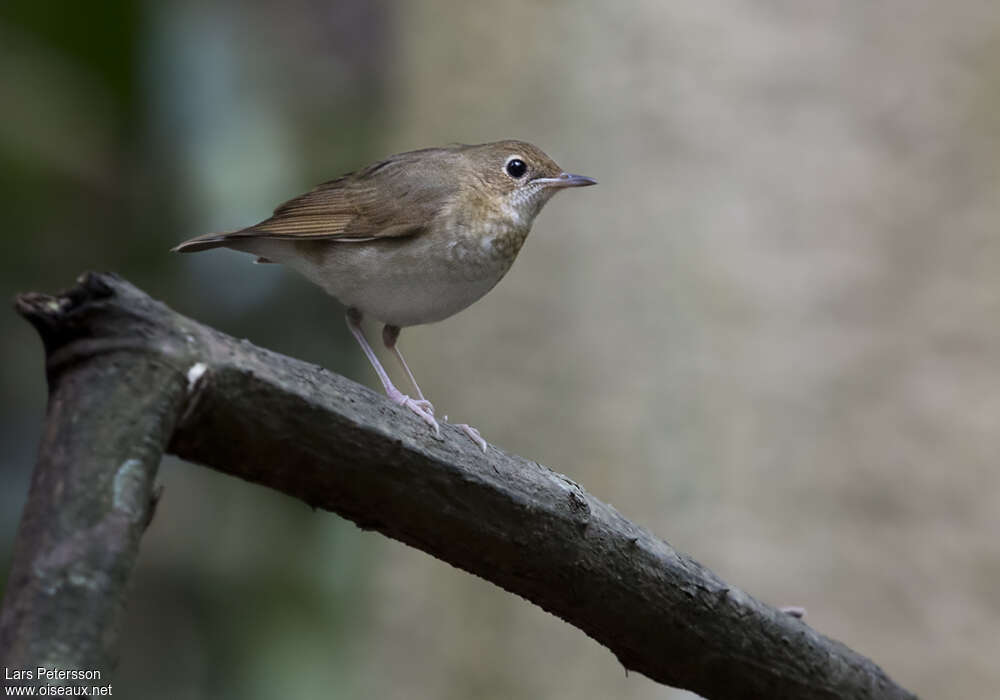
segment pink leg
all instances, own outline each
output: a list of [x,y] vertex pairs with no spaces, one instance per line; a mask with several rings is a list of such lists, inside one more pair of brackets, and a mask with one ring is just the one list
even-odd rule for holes
[[[400,328],[396,326],[386,325],[383,329],[383,343],[394,355],[404,370],[417,394],[418,398],[423,401],[427,401],[417,383],[413,374],[409,368],[396,343],[400,333]],[[433,406],[430,409],[433,414]],[[426,405],[430,406],[429,400]]]
[[403,394],[395,387],[366,339],[360,324],[361,314],[354,309],[349,309],[347,315],[347,324],[352,334],[358,342],[381,382],[389,398],[396,403],[408,408],[419,416],[435,430],[436,435],[440,437],[440,427],[433,415],[433,407],[421,396],[419,400],[415,400]]
[[[433,413],[433,406],[426,400],[405,360],[397,346],[397,342],[400,332],[400,327],[387,325],[383,328],[383,341],[386,347],[395,355],[408,377],[420,400],[425,401],[430,408],[431,413]],[[460,429],[486,453],[487,449],[487,444],[480,434],[478,430],[466,424],[455,424]]]

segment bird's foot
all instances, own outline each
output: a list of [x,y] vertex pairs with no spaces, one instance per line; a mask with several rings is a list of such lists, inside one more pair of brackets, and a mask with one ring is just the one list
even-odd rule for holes
[[432,428],[433,428],[437,437],[441,436],[439,423],[434,416],[434,408],[432,404],[425,399],[414,399],[396,390],[389,392],[388,397],[395,403],[405,407],[414,412]]
[[408,403],[419,408],[434,417],[435,411],[434,407],[430,401],[425,399],[414,399],[405,395],[401,395],[401,398],[398,402],[402,404],[409,402]]
[[484,453],[487,453],[488,445],[477,429],[467,424],[456,424],[455,426],[463,432],[474,442],[481,448]]

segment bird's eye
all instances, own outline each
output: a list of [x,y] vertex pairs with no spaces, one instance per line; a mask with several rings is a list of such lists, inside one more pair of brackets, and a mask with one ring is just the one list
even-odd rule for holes
[[525,162],[518,158],[511,158],[506,164],[505,169],[507,174],[511,177],[517,179],[523,177],[527,170],[527,166]]

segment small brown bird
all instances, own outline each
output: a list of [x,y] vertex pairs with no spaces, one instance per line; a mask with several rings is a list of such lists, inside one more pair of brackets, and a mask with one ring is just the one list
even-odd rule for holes
[[[597,184],[592,178],[566,173],[540,149],[524,141],[509,140],[477,145],[451,145],[402,153],[326,183],[278,207],[271,217],[251,227],[231,232],[207,234],[182,243],[172,250],[189,253],[223,246],[258,256],[258,262],[284,263],[324,289],[347,307],[347,324],[372,365],[390,399],[412,410],[440,434],[432,405],[424,397],[396,344],[402,327],[439,321],[463,310],[492,289],[509,270],[541,208],[559,189]],[[360,324],[364,314],[383,322],[383,343],[398,359],[414,388],[416,400],[395,388],[365,337]],[[463,424],[459,426],[486,451],[486,443],[475,429]]]

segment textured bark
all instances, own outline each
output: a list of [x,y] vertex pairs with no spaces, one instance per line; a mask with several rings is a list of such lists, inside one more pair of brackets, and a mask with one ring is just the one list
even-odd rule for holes
[[10,669],[54,668],[108,671],[113,664],[128,582],[153,503],[153,484],[163,452],[184,399],[185,385],[171,364],[147,347],[159,330],[144,327],[143,304],[105,314],[105,304],[114,304],[113,290],[95,277],[61,298],[30,294],[18,298],[17,309],[40,331],[48,356],[49,404],[36,467],[15,544],[0,623],[0,665]]
[[[594,498],[575,482],[542,466],[492,447],[486,456],[453,426],[442,425],[443,439],[436,439],[419,419],[363,387],[317,367],[236,340],[177,314],[116,277],[89,275],[69,295],[56,299],[22,296],[22,308],[57,307],[43,333],[50,356],[50,373],[64,371],[60,354],[73,357],[89,353],[155,371],[132,400],[142,406],[112,417],[136,444],[159,445],[171,424],[166,407],[178,407],[178,386],[185,396],[167,449],[182,457],[286,493],[411,545],[522,596],[576,626],[610,649],[626,668],[711,698],[912,698],[873,663],[839,643],[819,635],[804,622],[760,603]],[[50,617],[103,615],[99,606],[46,610],[40,597],[29,607],[18,606],[24,585],[12,575],[4,610],[1,651],[32,649],[40,624]],[[51,505],[34,485],[18,541],[18,553],[37,550],[28,516]],[[116,552],[101,545],[101,533],[69,528],[61,533],[66,542],[78,540],[109,557]],[[39,466],[69,438],[55,426],[47,431]],[[135,421],[140,413],[163,418],[142,437]],[[134,548],[117,562],[115,571],[130,569]],[[111,390],[96,383],[87,385],[98,395]],[[124,407],[108,398],[107,409]]]

